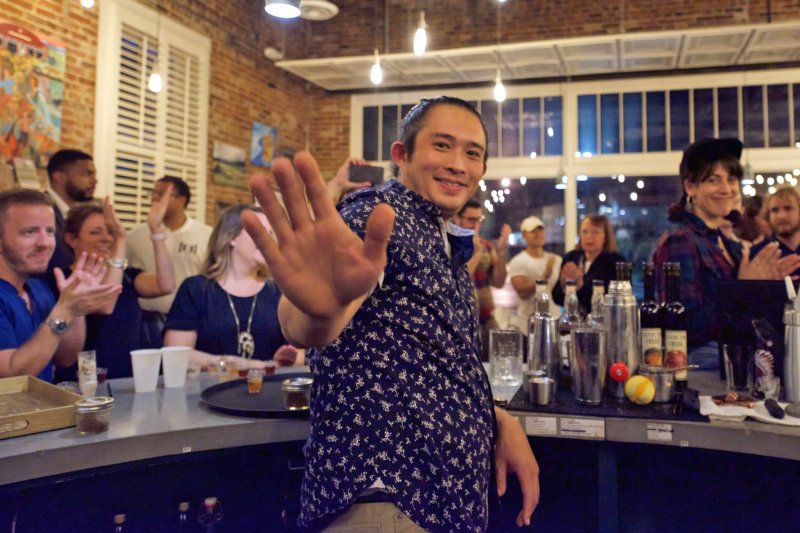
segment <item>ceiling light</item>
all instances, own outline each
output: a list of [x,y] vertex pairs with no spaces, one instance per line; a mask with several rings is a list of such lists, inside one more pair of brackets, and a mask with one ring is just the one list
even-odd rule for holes
[[370,75],[370,80],[374,85],[378,85],[382,83],[383,79],[383,74],[382,69],[380,64],[380,60],[379,55],[377,47],[374,52],[375,62],[371,68]]
[[80,0],[81,6],[87,9],[91,9],[95,5],[95,1],[93,0]]
[[506,98],[506,90],[502,82],[500,71],[500,69],[497,69],[497,73],[495,81],[494,94],[494,99],[498,102],[503,102]]
[[427,26],[425,22],[424,11],[420,11],[420,18],[418,28],[415,33],[413,43],[413,50],[415,55],[422,56],[425,52],[427,44],[427,34],[426,30]]
[[265,0],[265,11],[271,15],[280,18],[296,18],[300,16],[301,12],[299,6],[300,0]]

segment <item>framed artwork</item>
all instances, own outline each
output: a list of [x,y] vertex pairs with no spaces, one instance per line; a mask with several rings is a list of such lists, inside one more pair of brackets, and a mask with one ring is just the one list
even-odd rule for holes
[[34,32],[11,22],[0,19],[0,160],[7,162],[20,158],[32,161],[40,168],[45,166],[48,159],[59,147],[60,141],[66,58],[65,45],[56,39]]
[[257,166],[269,168],[278,148],[277,129],[261,123],[253,123],[251,142],[251,164]]
[[212,179],[215,184],[225,186],[243,189],[247,189],[247,182],[245,174],[245,149],[216,141],[214,141],[213,148],[213,158]]

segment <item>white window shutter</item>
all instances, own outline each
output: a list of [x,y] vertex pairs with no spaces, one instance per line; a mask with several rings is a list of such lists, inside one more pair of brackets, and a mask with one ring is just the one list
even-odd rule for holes
[[[208,39],[130,0],[109,0],[101,11],[98,62],[94,157],[99,176],[98,193],[110,195],[122,222],[128,229],[146,221],[154,181],[165,175],[180,177],[188,183],[193,193],[188,215],[203,220],[205,212],[205,187],[207,144],[208,79],[210,44]],[[164,81],[164,89],[157,95],[147,89],[148,76],[157,68]]]

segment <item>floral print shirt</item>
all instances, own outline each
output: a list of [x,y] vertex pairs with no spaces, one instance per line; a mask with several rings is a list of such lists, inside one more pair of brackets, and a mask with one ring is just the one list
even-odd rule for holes
[[321,349],[308,351],[314,381],[311,410],[311,433],[305,448],[306,467],[303,485],[300,524],[312,528],[347,510],[360,493],[380,480],[392,501],[418,525],[430,531],[482,531],[486,529],[488,492],[495,426],[490,384],[479,358],[478,330],[472,287],[464,258],[449,254],[439,208],[393,179],[384,187],[359,192],[339,206],[343,218],[356,233],[363,237],[368,216],[379,202],[393,206],[396,215],[383,278],[336,341]]

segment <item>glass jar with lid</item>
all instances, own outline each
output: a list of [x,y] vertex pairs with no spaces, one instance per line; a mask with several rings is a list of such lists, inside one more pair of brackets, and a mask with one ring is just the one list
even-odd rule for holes
[[79,434],[91,434],[105,432],[108,428],[114,403],[114,399],[110,397],[99,396],[81,399],[75,402],[76,423]]
[[300,410],[306,410],[310,409],[310,398],[313,379],[308,377],[296,377],[286,379],[282,381],[282,388],[284,400],[284,407],[289,410],[293,411]]

